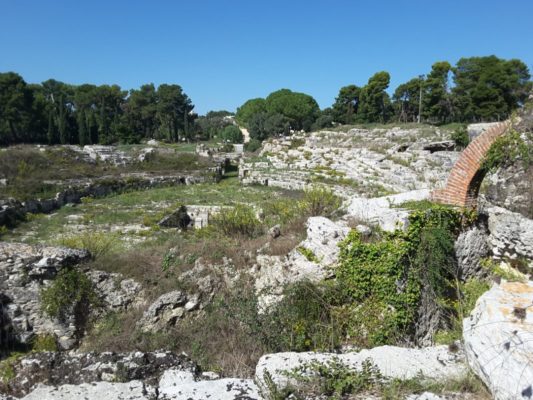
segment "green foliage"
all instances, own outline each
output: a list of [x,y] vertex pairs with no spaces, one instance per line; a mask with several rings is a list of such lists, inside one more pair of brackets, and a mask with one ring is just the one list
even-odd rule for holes
[[311,216],[331,216],[338,210],[342,203],[340,198],[335,195],[331,190],[325,187],[317,186],[304,190],[304,196],[301,202],[301,207]]
[[386,91],[390,82],[390,76],[388,72],[382,71],[375,74],[369,79],[367,84],[360,90],[360,102],[357,119],[360,122],[379,122],[383,123],[388,120],[390,111],[390,98]]
[[457,298],[448,300],[448,307],[453,311],[451,319],[451,325],[450,329],[437,332],[437,333],[434,339],[437,344],[450,344],[462,338],[462,323],[463,319],[468,317],[474,308],[477,300],[483,293],[490,289],[489,283],[483,280],[477,279],[471,279],[465,282],[459,282],[457,290],[458,295]]
[[455,142],[456,146],[460,148],[466,148],[468,145],[470,140],[467,129],[466,125],[461,125],[460,127],[453,131],[451,135],[451,139]]
[[32,351],[37,352],[53,352],[58,351],[58,347],[56,339],[54,335],[50,334],[46,334],[42,335],[39,335],[35,337],[32,343]]
[[259,98],[254,98],[256,99],[251,99],[245,102],[242,106],[237,109],[236,115],[236,119],[239,124],[245,127],[250,128],[249,123],[252,117],[257,114],[262,113],[266,113],[266,103],[265,99]]
[[335,121],[345,124],[351,124],[355,122],[360,102],[361,88],[355,85],[349,85],[341,88],[335,102],[332,107],[332,113]]
[[303,255],[308,261],[316,263],[320,263],[320,259],[313,253],[313,251],[306,248],[302,246],[299,246],[297,249],[299,253]]
[[338,319],[339,315],[335,313],[335,308],[349,300],[336,284],[329,284],[317,285],[306,281],[302,281],[284,288],[283,301],[278,303],[259,316],[258,326],[253,328],[260,330],[258,336],[269,350],[274,352],[285,351],[332,350],[338,348],[343,339],[343,322]]
[[326,395],[328,399],[343,399],[345,395],[354,394],[365,392],[382,385],[383,378],[378,368],[369,360],[362,361],[361,370],[355,370],[346,365],[336,358],[334,358],[326,363],[312,362],[305,364],[290,372],[289,376],[305,386],[307,394],[310,392],[319,395]]
[[1,361],[0,362],[0,381],[4,384],[9,384],[10,380],[12,380],[16,375],[15,366],[24,355],[23,353],[13,353],[7,358]]
[[[356,304],[368,302],[379,310],[372,310],[374,319],[367,331],[368,340],[373,344],[391,343],[398,333],[409,331],[413,325],[421,296],[421,290],[430,291],[436,302],[448,294],[454,276],[453,249],[453,242],[461,227],[471,221],[472,216],[450,208],[436,205],[427,209],[413,212],[409,218],[409,225],[406,232],[399,230],[392,233],[382,233],[382,240],[365,241],[357,231],[352,231],[340,246],[341,250],[337,278]],[[368,307],[350,309],[349,315],[357,322],[370,317]],[[376,318],[376,312],[381,318]],[[377,332],[373,328],[379,328]]]
[[51,284],[51,285],[43,289],[40,294],[42,310],[50,317],[57,318],[62,321],[66,321],[69,316],[73,315],[77,318],[81,317],[80,313],[87,313],[90,306],[99,305],[99,300],[93,288],[92,282],[84,273],[74,268],[66,268],[61,270]]
[[237,126],[233,125],[229,125],[224,128],[221,133],[221,139],[222,139],[226,142],[235,144],[236,143],[242,143],[243,141],[243,135],[241,131]]
[[121,246],[120,236],[118,233],[98,232],[86,232],[79,234],[61,238],[56,241],[58,245],[71,248],[84,249],[88,250],[95,259],[105,255],[118,250]]
[[249,142],[245,143],[244,148],[245,151],[253,153],[260,149],[262,144],[260,140],[256,139],[251,139]]
[[497,138],[485,156],[482,162],[481,169],[486,172],[495,172],[498,168],[507,166],[514,163],[518,160],[520,160],[526,169],[533,161],[533,146],[526,144],[517,131],[511,129],[511,131]]
[[257,218],[254,211],[251,207],[243,205],[237,205],[230,209],[224,209],[212,218],[212,224],[213,228],[228,236],[237,236],[254,237],[258,235],[262,232],[262,227],[261,223]]

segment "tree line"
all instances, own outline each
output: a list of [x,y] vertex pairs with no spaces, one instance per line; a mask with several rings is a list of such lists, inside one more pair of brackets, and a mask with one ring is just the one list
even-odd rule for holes
[[176,141],[191,134],[196,115],[192,111],[194,107],[191,101],[179,85],[162,84],[157,88],[152,84],[143,85],[138,89],[127,91],[123,90],[117,85],[103,85],[97,86],[92,84],[72,85],[51,79],[39,84],[27,84],[21,76],[12,72],[0,73],[0,144],[25,143],[70,144],[86,144],[135,143],[144,138],[157,138]]
[[[446,61],[436,62],[428,73],[414,78],[398,86],[391,97],[388,93],[391,75],[385,71],[376,72],[363,87],[353,84],[342,87],[332,106],[321,111],[313,96],[284,89],[273,92],[265,98],[257,98],[246,101],[237,111],[235,119],[239,125],[248,129],[252,138],[259,141],[276,134],[285,134],[293,130],[309,130],[325,128],[338,124],[405,122],[422,122],[437,124],[503,120],[526,100],[532,88],[529,70],[523,62],[517,59],[505,60],[494,56],[462,58],[453,66]],[[162,84],[157,87],[150,83],[129,91],[123,90],[117,85],[72,85],[51,79],[39,84],[28,84],[15,72],[0,73],[0,146],[14,143],[85,144],[137,143],[148,138],[176,141],[184,139],[209,139],[215,137],[231,142],[242,142],[242,134],[233,124],[232,113],[227,111],[212,111],[203,116],[195,114],[192,102],[179,85]]]
[[236,118],[239,123],[249,129],[251,137],[260,140],[272,135],[284,133],[291,129],[298,130],[305,130],[325,128],[337,124],[404,122],[422,122],[434,124],[444,124],[454,122],[462,123],[504,120],[527,99],[532,87],[529,70],[523,62],[516,59],[506,60],[494,56],[461,58],[454,67],[447,61],[435,62],[428,74],[416,77],[398,86],[391,97],[387,92],[390,82],[390,74],[385,71],[376,72],[364,86],[348,85],[341,88],[332,106],[321,111],[312,96],[283,89],[271,94],[264,99],[259,98],[249,100],[237,109]]

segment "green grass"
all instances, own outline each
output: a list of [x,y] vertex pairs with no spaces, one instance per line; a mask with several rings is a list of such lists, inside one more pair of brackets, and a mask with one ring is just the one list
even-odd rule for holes
[[[44,242],[49,244],[56,243],[60,238],[65,236],[69,237],[78,232],[69,228],[69,216],[79,216],[73,223],[83,225],[94,231],[108,231],[110,226],[154,224],[166,214],[172,212],[181,205],[206,205],[233,206],[239,204],[249,204],[262,208],[266,208],[282,199],[298,199],[302,196],[301,192],[284,190],[263,186],[240,186],[237,177],[229,177],[216,184],[182,185],[138,191],[133,191],[102,198],[85,200],[80,205],[64,207],[49,215],[45,215],[40,218],[31,218],[13,230],[5,232],[2,236],[3,240],[36,243]],[[158,231],[148,232],[157,237]]]

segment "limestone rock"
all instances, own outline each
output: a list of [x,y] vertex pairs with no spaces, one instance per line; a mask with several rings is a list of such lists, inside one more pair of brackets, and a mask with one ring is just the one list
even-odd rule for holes
[[23,398],[23,400],[77,400],[81,399],[94,400],[157,400],[157,393],[154,388],[146,385],[139,381],[131,381],[126,383],[112,383],[108,382],[86,383],[75,385],[63,385],[55,387],[40,385],[32,392]]
[[353,198],[347,208],[347,216],[344,218],[352,218],[365,224],[370,225],[377,225],[386,231],[392,231],[398,228],[405,228],[407,224],[407,220],[409,212],[400,208],[393,208],[392,205],[398,205],[407,201],[419,201],[429,198],[429,190],[421,190],[411,191],[395,195],[373,198]]
[[281,229],[280,225],[276,225],[271,228],[270,228],[268,232],[271,238],[274,239],[278,238],[281,234]]
[[78,385],[104,381],[113,382],[119,382],[142,381],[145,385],[157,386],[159,380],[165,371],[169,369],[183,371],[196,376],[199,368],[185,356],[167,352],[143,353],[139,352],[127,353],[82,353],[44,352],[30,354],[16,362],[13,366],[16,376],[5,383],[0,380],[0,392],[19,397],[30,393],[36,385],[41,384],[50,387],[59,387],[65,385]]
[[104,303],[106,311],[124,311],[133,306],[141,305],[144,301],[142,287],[139,283],[132,279],[124,279],[123,275],[118,273],[109,273],[101,271],[88,271],[86,274],[94,284],[95,290]]
[[344,223],[336,223],[324,217],[310,217],[307,222],[307,238],[302,242],[285,257],[275,256],[257,255],[256,264],[252,273],[255,278],[255,290],[258,297],[260,308],[264,310],[282,299],[283,288],[288,284],[304,280],[308,280],[312,282],[318,282],[331,274],[330,268],[337,263],[340,250],[337,245],[346,237],[350,229]]
[[197,381],[195,375],[189,372],[181,371],[167,370],[160,379],[158,392],[161,399],[170,400],[208,399],[227,400],[257,400],[262,399],[259,393],[258,389],[253,380],[225,378],[227,379],[203,380]]
[[292,371],[296,368],[302,368],[312,362],[327,364],[333,360],[337,360],[355,371],[360,370],[366,359],[376,366],[385,378],[409,379],[422,376],[427,379],[433,379],[439,381],[460,377],[467,371],[462,352],[453,353],[449,351],[447,346],[439,346],[424,348],[405,348],[390,346],[382,346],[367,350],[362,350],[357,353],[347,353],[341,354],[305,352],[301,353],[282,353],[263,355],[257,364],[255,378],[260,388],[265,386],[265,373],[269,373],[274,384],[279,388],[298,384],[295,380],[287,376],[287,372]]
[[458,264],[460,279],[465,280],[482,277],[486,275],[487,271],[483,269],[479,262],[490,255],[491,251],[488,240],[489,233],[487,228],[484,223],[480,224],[472,227],[467,230],[460,233],[454,244],[456,259]]
[[492,247],[494,256],[498,258],[505,257],[512,259],[518,257],[522,257],[533,260],[533,220],[525,217],[519,213],[515,213],[499,207],[492,207],[487,210],[489,216],[488,223],[490,234],[489,240]]
[[0,300],[3,311],[1,331],[7,335],[2,339],[8,342],[28,344],[36,335],[53,334],[58,339],[60,346],[66,349],[71,348],[75,343],[74,335],[76,328],[71,321],[62,322],[51,319],[41,312],[40,293],[43,288],[49,285],[61,269],[70,266],[75,266],[90,257],[87,251],[55,247],[35,246],[19,243],[12,243],[0,242]]
[[463,320],[463,336],[468,363],[473,370],[485,383],[491,391],[496,400],[531,399],[533,395],[533,314],[531,309],[533,294],[533,282],[522,283],[514,282],[504,282],[499,285],[495,285],[478,299],[475,308],[469,317]]
[[498,125],[498,122],[492,122],[490,123],[480,123],[470,124],[467,126],[467,130],[470,140],[471,141],[485,131],[493,127]]
[[187,294],[181,291],[177,290],[162,295],[153,303],[150,306],[141,319],[138,324],[143,331],[155,331],[176,325],[177,321],[183,317],[187,311],[185,307],[188,302]]

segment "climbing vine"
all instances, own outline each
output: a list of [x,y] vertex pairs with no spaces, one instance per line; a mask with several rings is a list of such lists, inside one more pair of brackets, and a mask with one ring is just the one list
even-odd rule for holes
[[[421,297],[422,289],[432,291],[436,299],[446,296],[453,287],[453,278],[455,274],[453,255],[453,241],[463,226],[472,223],[475,217],[472,212],[439,205],[432,205],[426,209],[415,211],[410,215],[407,231],[397,230],[391,233],[381,232],[381,240],[367,240],[353,230],[341,244],[340,263],[336,276],[352,297],[354,303],[361,305],[354,310],[353,318],[367,321],[366,326],[371,345],[390,343],[398,334],[407,332],[413,327]],[[368,313],[368,302],[370,302],[381,309]],[[380,317],[381,323],[369,320]],[[379,332],[372,332],[371,326],[378,328]]]

